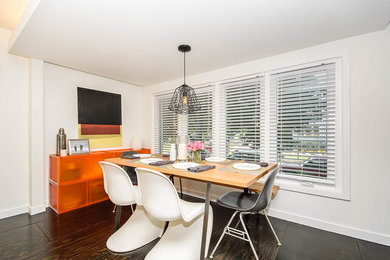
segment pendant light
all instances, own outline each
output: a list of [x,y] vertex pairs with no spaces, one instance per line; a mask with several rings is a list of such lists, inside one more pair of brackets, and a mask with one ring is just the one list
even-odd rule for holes
[[192,51],[190,45],[178,45],[178,50],[184,54],[184,83],[180,87],[176,88],[171,100],[170,104],[168,108],[172,111],[178,114],[190,114],[200,110],[200,104],[195,92],[193,88],[187,85],[185,81],[186,71],[186,67],[185,56],[186,52]]

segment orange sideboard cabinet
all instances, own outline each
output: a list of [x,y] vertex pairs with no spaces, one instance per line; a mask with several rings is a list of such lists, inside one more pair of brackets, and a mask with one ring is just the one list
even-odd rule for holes
[[[122,149],[118,150],[95,151],[90,154],[82,155],[62,156],[50,155],[50,178],[49,182],[50,200],[50,207],[59,214],[86,206],[108,199],[108,197],[104,190],[103,175],[101,168],[98,162],[108,158],[119,157],[121,156],[122,152],[132,150],[130,149]],[[150,153],[150,149],[143,149],[136,151],[139,153]]]

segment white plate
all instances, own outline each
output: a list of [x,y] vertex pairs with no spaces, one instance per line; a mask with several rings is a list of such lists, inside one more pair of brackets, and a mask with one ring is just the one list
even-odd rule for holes
[[234,165],[233,163],[233,168],[239,169],[242,170],[257,170],[261,168],[261,166],[257,164],[247,163],[235,163]]
[[200,165],[198,163],[184,162],[182,163],[177,163],[173,164],[173,167],[177,169],[186,169],[190,167],[195,167]]
[[146,158],[152,156],[149,154],[135,154],[132,156],[142,158]]
[[161,161],[164,159],[156,158],[150,158],[148,159],[141,159],[140,162],[146,164],[152,163],[154,162]]
[[226,161],[226,158],[220,157],[209,157],[204,159],[207,161],[212,162],[222,162]]

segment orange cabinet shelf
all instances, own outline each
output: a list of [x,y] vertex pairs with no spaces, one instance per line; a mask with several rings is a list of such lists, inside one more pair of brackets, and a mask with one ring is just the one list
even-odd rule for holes
[[91,180],[88,182],[89,194],[89,200],[91,204],[95,203],[108,199],[108,197],[104,189],[104,183],[103,179],[99,179],[95,180]]
[[[50,195],[50,207],[59,214],[86,206],[92,204],[108,199],[108,197],[104,190],[103,174],[98,161],[103,161],[108,158],[119,157],[125,151],[131,151],[131,149],[121,149],[119,150],[95,151],[90,154],[84,155],[62,156],[50,155],[50,181],[49,185]],[[150,149],[143,149],[136,151],[139,153],[150,153]]]
[[82,182],[73,184],[63,185],[57,185],[56,183],[50,182],[50,206],[58,213],[62,213],[89,205],[88,196],[88,182]]

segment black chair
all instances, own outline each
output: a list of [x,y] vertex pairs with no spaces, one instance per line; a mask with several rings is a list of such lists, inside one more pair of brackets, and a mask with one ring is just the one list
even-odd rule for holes
[[[133,184],[133,185],[137,185],[138,182],[136,173],[135,172],[135,168],[133,167],[126,166],[122,166],[122,168],[126,171],[130,178]],[[126,151],[122,153],[121,158],[131,157],[135,154],[139,154],[135,151]]]
[[[267,215],[267,211],[271,201],[272,197],[272,190],[275,179],[277,173],[277,169],[276,169],[270,173],[267,179],[264,184],[263,189],[260,194],[250,193],[246,192],[240,192],[236,191],[227,193],[221,197],[217,200],[217,204],[227,208],[234,209],[235,211],[229,221],[210,256],[212,258],[224,236],[226,234],[243,240],[249,242],[253,252],[257,260],[258,260],[258,256],[252,242],[250,237],[246,226],[243,220],[243,216],[249,214],[256,214],[263,213],[268,222],[279,245],[281,244],[277,236]],[[230,226],[233,220],[239,212],[239,220],[234,228]],[[237,229],[240,222],[244,230]]]

